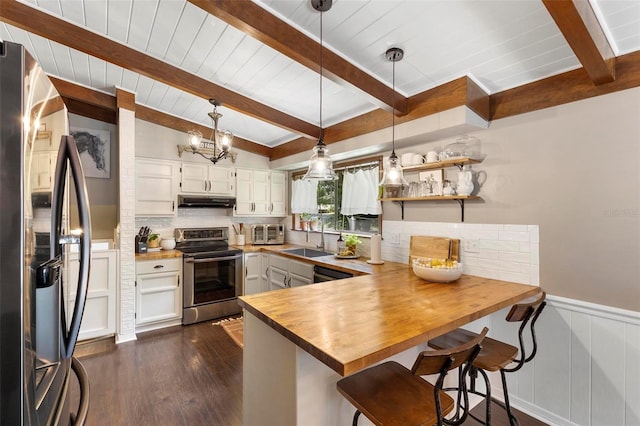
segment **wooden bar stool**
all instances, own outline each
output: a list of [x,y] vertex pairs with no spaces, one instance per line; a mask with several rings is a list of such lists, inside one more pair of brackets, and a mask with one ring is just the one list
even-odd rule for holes
[[[421,425],[460,425],[468,416],[468,397],[465,379],[472,361],[481,350],[480,344],[488,331],[486,327],[481,334],[475,336],[470,340],[457,347],[444,350],[424,351],[419,354],[411,370],[393,361],[386,362],[344,378],[337,382],[338,391],[357,408],[353,418],[353,426],[357,425],[361,412],[376,425],[396,425],[400,426]],[[448,372],[456,367],[461,369],[457,388],[443,388],[443,381]],[[455,408],[454,399],[444,391],[457,391],[456,398],[457,405],[455,414],[448,419],[443,418]],[[419,376],[438,374],[435,386]]]
[[[518,421],[511,411],[509,400],[506,377],[506,373],[518,371],[526,363],[533,359],[537,351],[537,343],[535,331],[535,323],[546,304],[545,299],[546,295],[544,291],[540,291],[533,301],[527,301],[513,305],[506,317],[507,322],[521,322],[518,334],[519,348],[488,337],[483,340],[481,353],[474,360],[469,374],[471,379],[470,392],[484,397],[486,405],[486,416],[484,422],[471,414],[473,418],[487,425],[491,425],[491,387],[486,371],[494,372],[500,371],[504,395],[504,404],[494,400],[499,405],[506,409],[511,425],[517,425]],[[438,350],[442,350],[458,346],[462,342],[466,342],[478,334],[462,329],[458,329],[429,341],[429,346]],[[482,375],[485,383],[485,394],[475,388],[475,380],[478,372]],[[525,343],[525,331],[528,324],[530,331],[529,336],[531,343],[530,350],[528,353]]]

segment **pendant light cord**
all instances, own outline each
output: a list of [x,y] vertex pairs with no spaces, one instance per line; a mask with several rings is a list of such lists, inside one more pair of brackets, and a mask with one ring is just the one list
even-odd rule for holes
[[323,103],[323,85],[322,81],[323,73],[323,14],[323,10],[320,13],[320,104],[319,113],[320,135],[320,140],[323,140],[323,124],[322,113],[323,107],[322,109]]
[[395,155],[395,62],[396,64],[395,59],[392,64],[392,120],[392,154]]

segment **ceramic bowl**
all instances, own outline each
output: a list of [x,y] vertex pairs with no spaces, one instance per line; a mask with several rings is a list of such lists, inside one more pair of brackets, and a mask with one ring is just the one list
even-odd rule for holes
[[441,282],[443,283],[456,281],[461,277],[462,273],[463,265],[458,263],[456,267],[450,268],[437,268],[422,266],[415,262],[413,264],[413,272],[421,279],[432,282]]
[[161,241],[160,245],[163,250],[170,250],[174,249],[176,245],[175,238],[163,238]]

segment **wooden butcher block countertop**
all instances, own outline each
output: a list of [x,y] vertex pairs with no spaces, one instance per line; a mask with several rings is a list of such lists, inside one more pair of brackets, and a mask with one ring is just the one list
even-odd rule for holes
[[249,312],[341,375],[348,375],[414,346],[534,295],[538,291],[538,287],[465,275],[455,283],[442,284],[426,282],[415,276],[405,264],[404,269],[280,290],[240,297],[239,303]]
[[182,252],[178,250],[159,250],[161,251],[156,251],[144,253],[136,253],[135,258],[136,261],[165,259],[182,257]]

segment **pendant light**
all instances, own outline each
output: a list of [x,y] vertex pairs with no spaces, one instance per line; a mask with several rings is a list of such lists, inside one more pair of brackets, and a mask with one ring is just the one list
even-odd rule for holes
[[313,149],[313,153],[311,157],[308,170],[302,179],[329,180],[334,180],[338,178],[333,168],[332,161],[328,153],[328,149],[324,141],[324,134],[322,118],[322,89],[323,67],[323,50],[322,52],[323,29],[322,18],[323,12],[328,11],[332,5],[332,0],[311,0],[311,6],[316,10],[320,12],[320,111],[319,118],[320,136],[316,145]]
[[382,181],[382,185],[386,192],[385,197],[401,197],[403,187],[409,185],[404,177],[402,168],[395,152],[395,63],[399,61],[403,58],[404,53],[402,49],[396,47],[392,47],[386,51],[385,57],[393,63],[392,82],[393,89],[392,96],[392,152],[389,158],[389,166],[385,169]]

